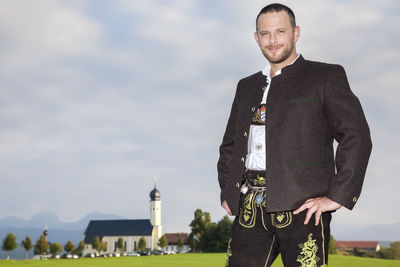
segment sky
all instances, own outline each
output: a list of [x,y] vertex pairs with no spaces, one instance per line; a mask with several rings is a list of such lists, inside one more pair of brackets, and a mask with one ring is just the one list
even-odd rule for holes
[[[153,189],[155,175],[162,202],[162,220],[165,232],[189,231],[189,224],[197,208],[210,212],[213,221],[220,220],[225,213],[220,206],[216,166],[220,146],[238,80],[259,71],[266,63],[253,38],[256,14],[268,1],[212,0],[159,0],[112,1],[98,0],[36,0],[1,0],[0,21],[0,201],[0,218],[15,216],[27,219],[39,212],[53,212],[64,222],[74,222],[93,212],[114,214],[133,219],[149,218],[149,192]],[[400,83],[400,3],[394,0],[370,1],[325,1],[309,0],[305,1],[281,1],[293,9],[302,32],[296,50],[307,59],[339,64],[345,68],[352,90],[359,97],[371,131],[373,148],[361,196],[353,212],[342,208],[334,216],[333,224],[363,225],[399,223],[400,217],[398,210],[400,181],[396,172],[400,161],[398,136],[400,129],[400,95],[397,88]]]

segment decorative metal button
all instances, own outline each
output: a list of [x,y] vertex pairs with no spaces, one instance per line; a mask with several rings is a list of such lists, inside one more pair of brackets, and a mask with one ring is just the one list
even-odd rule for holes
[[359,198],[355,197],[353,199],[353,203],[356,203],[358,199]]
[[246,194],[248,191],[248,187],[247,186],[243,186],[241,189],[241,193],[244,194]]
[[241,160],[243,163],[245,161],[244,157],[242,157]]
[[255,107],[252,107],[251,110],[253,112],[255,112]]
[[240,184],[238,183],[236,183],[236,187],[239,188],[240,186]]
[[247,132],[245,130],[243,136],[246,137],[247,137]]
[[265,92],[267,88],[265,85],[263,88],[262,86],[262,91]]
[[258,194],[255,199],[256,204],[258,204],[258,205],[262,203],[263,199],[263,196],[260,194]]

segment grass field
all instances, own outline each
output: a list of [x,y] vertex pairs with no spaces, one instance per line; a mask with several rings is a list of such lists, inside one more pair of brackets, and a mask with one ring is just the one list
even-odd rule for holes
[[[124,266],[147,267],[190,267],[194,266],[209,267],[220,267],[224,266],[225,260],[225,254],[221,253],[217,253],[211,254],[206,253],[202,254],[184,254],[159,256],[137,257],[103,258],[94,258],[70,259],[32,260],[21,260],[17,261],[13,260],[10,261],[0,260],[0,266],[58,266],[63,267],[74,266],[95,267]],[[400,261],[375,259],[346,256],[340,256],[332,255],[329,259],[329,267],[396,267],[394,266],[400,267]],[[280,258],[273,264],[273,267],[283,267]]]

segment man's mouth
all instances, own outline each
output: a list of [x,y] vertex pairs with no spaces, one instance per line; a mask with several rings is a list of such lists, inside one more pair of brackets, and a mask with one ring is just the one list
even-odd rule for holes
[[280,46],[274,46],[272,47],[267,47],[268,50],[272,52],[277,52],[280,48]]

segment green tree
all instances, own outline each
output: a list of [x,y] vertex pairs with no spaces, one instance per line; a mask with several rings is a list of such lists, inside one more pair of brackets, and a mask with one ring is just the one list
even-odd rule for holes
[[[191,232],[188,239],[189,244],[192,248],[192,251],[202,251],[204,247],[205,243],[205,241],[204,236],[211,222],[211,218],[209,213],[208,212],[204,212],[200,209],[197,209],[194,214],[194,218],[190,224],[191,230]],[[196,235],[199,240],[199,242],[195,241],[193,235]],[[192,242],[196,242],[195,248],[191,246],[195,243]]]
[[393,252],[393,258],[398,260],[399,258],[400,260],[400,242],[398,241],[391,243],[391,248]]
[[386,248],[385,247],[381,248],[377,253],[377,257],[379,258],[386,259],[394,259],[394,252],[392,248]]
[[228,216],[224,216],[221,220],[216,223],[214,222],[208,222],[205,232],[202,237],[201,241],[199,245],[202,246],[201,250],[205,252],[226,252],[228,247],[228,243],[231,236],[232,228],[232,222]]
[[361,253],[359,248],[355,247],[354,246],[352,251],[354,256],[360,256]]
[[217,239],[216,246],[217,244],[216,250],[222,252],[226,252],[227,250],[229,241],[231,237],[232,229],[232,222],[226,214],[218,223],[217,226]]
[[78,245],[73,252],[74,254],[80,256],[78,257],[82,257],[83,251],[85,247],[85,244],[83,240],[79,242]]
[[119,237],[117,241],[117,247],[119,251],[124,251],[124,241],[122,237]]
[[163,248],[167,246],[168,244],[167,240],[164,234],[159,240],[158,245],[159,247]]
[[12,233],[8,233],[6,237],[3,239],[2,250],[7,251],[8,251],[7,261],[8,260],[10,259],[12,250],[15,250],[18,246],[17,242],[16,241],[16,236]]
[[37,255],[47,254],[49,249],[49,244],[46,237],[42,234],[36,242],[34,249],[34,253]]
[[333,236],[331,234],[329,242],[328,254],[337,254],[336,247],[336,242]]
[[67,242],[64,247],[64,250],[68,253],[70,254],[75,249],[75,245],[70,241],[67,241]]
[[93,239],[92,244],[92,248],[100,253],[102,249],[102,245],[98,236],[95,236]]
[[50,253],[56,255],[62,252],[63,250],[63,248],[61,244],[57,242],[53,243],[50,246]]
[[26,236],[25,240],[22,240],[21,245],[24,247],[25,251],[25,256],[26,260],[28,258],[28,254],[31,249],[32,249],[33,245],[32,241],[29,236]]
[[202,242],[203,244],[202,248],[202,252],[214,252],[218,251],[219,240],[218,236],[217,223],[213,222],[210,222],[202,238]]
[[104,252],[108,251],[107,250],[107,242],[103,240],[101,243],[101,244],[100,248],[101,246],[100,250]]
[[183,239],[178,239],[177,246],[178,250],[181,251],[183,249],[184,243],[182,240]]
[[139,239],[138,246],[139,250],[145,250],[146,246],[147,246],[145,238],[143,236]]

